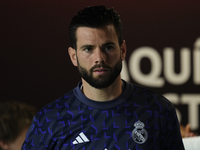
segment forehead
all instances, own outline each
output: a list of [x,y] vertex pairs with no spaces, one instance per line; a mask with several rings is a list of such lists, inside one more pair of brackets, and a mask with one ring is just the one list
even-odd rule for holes
[[77,44],[79,44],[83,42],[96,42],[109,41],[113,41],[117,40],[118,42],[118,39],[115,29],[113,25],[108,25],[104,26],[100,28],[81,27],[78,27],[76,34],[77,40]]

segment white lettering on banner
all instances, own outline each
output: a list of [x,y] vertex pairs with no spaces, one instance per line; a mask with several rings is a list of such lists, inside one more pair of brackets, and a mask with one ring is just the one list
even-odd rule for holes
[[[164,48],[163,57],[163,64],[164,68],[163,69],[164,77],[160,77],[160,76],[162,72],[162,61],[161,57],[158,52],[158,51],[151,47],[141,47],[132,52],[132,53],[129,60],[129,68],[130,74],[132,78],[133,79],[140,84],[151,87],[163,87],[165,82],[165,80],[172,84],[173,85],[181,85],[187,82],[189,79],[191,75],[191,69],[190,65],[192,64],[191,59],[191,53],[189,48],[182,48],[180,52],[180,61],[181,59],[180,66],[180,73],[175,73],[174,68],[175,65],[174,60],[174,50],[171,48]],[[193,80],[194,84],[199,85],[200,85],[200,38],[197,38],[194,45],[193,56]],[[147,74],[142,73],[140,63],[142,59],[144,57],[149,59],[151,63],[151,69],[149,73]],[[126,80],[127,78],[129,81],[129,75],[126,63],[123,63],[123,67],[122,72],[122,78]]]
[[170,83],[176,85],[184,84],[189,79],[191,70],[190,63],[191,62],[190,57],[190,50],[187,48],[182,48],[180,53],[181,53],[180,73],[178,74],[174,72],[175,68],[174,69],[175,64],[174,61],[175,59],[174,54],[174,50],[171,48],[166,48],[165,47],[163,56],[164,62],[164,72],[166,80]]
[[191,124],[191,129],[195,129],[194,130],[198,128],[199,126],[199,112],[198,107],[200,103],[200,94],[182,94],[181,96],[181,100],[183,104],[188,104],[189,108],[189,121]]
[[[156,87],[160,87],[164,85],[164,81],[162,77],[159,77],[161,73],[162,69],[162,62],[160,57],[157,51],[154,49],[150,47],[142,47],[135,50],[130,57],[129,66],[130,74],[133,78],[136,81],[144,85]],[[144,57],[148,57],[151,62],[152,67],[150,73],[148,74],[143,74],[141,70],[140,65],[141,59]]]
[[[199,112],[200,110],[197,108],[199,108],[200,100],[200,94],[196,94],[184,93],[179,96],[178,94],[174,93],[165,93],[167,94],[163,94],[166,98],[170,100],[173,104],[188,104],[188,118],[189,118],[188,122],[190,123],[192,131],[193,130],[194,130],[198,129],[199,125],[199,117],[200,119]],[[179,121],[180,122],[181,122],[181,118],[182,118],[181,114],[177,108],[177,114]]]
[[193,55],[194,59],[193,60],[194,74],[194,84],[200,84],[200,38],[197,38],[196,42],[194,44],[194,48]]

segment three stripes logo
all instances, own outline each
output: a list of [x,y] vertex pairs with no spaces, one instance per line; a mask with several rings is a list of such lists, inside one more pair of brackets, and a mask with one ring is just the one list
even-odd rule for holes
[[76,138],[73,142],[73,145],[80,144],[81,143],[90,142],[88,138],[87,138],[83,132],[81,132]]

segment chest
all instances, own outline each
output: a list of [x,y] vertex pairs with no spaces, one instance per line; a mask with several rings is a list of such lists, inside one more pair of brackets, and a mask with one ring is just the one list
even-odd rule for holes
[[[48,138],[47,143],[50,143],[56,147],[62,147],[62,149],[79,149],[110,150],[114,148],[119,149],[133,149],[139,147],[145,149],[152,146],[154,142],[154,147],[159,146],[161,139],[157,138],[161,135],[161,132],[166,132],[165,129],[166,129],[162,123],[163,116],[157,114],[160,113],[154,110],[152,111],[151,109],[144,106],[136,106],[135,107],[133,103],[131,106],[129,105],[108,110],[99,110],[87,107],[80,107],[69,109],[64,109],[57,112],[54,117],[49,115],[49,119],[53,120],[48,126],[48,130],[47,134],[51,134],[52,138]],[[55,145],[52,143],[56,143]]]

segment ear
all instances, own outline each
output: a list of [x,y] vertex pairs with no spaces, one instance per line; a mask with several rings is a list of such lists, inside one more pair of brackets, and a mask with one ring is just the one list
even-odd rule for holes
[[120,48],[121,50],[121,57],[122,61],[125,59],[126,55],[126,51],[127,47],[126,49],[126,43],[124,39],[123,41]]
[[6,150],[10,149],[10,148],[9,144],[4,142],[0,140],[0,149]]
[[76,50],[71,47],[69,47],[68,50],[69,55],[72,62],[74,66],[77,66],[77,61]]

